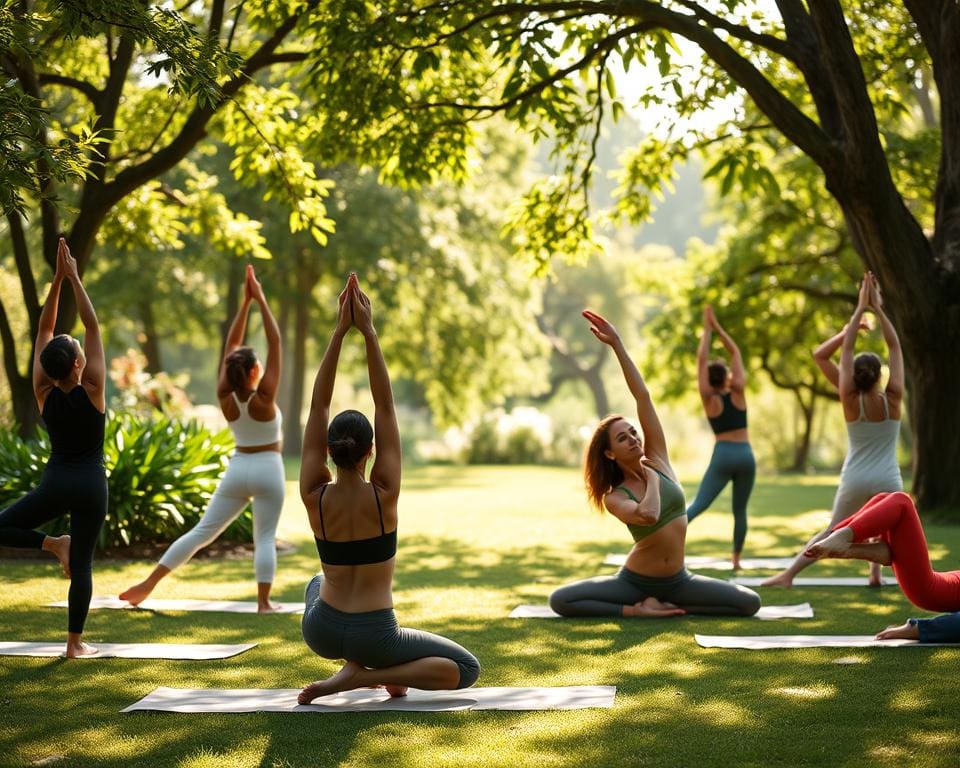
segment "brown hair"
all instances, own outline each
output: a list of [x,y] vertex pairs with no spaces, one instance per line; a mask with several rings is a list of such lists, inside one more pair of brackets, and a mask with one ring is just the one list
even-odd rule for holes
[[605,451],[609,450],[611,446],[609,431],[610,426],[617,421],[625,419],[620,414],[607,415],[597,426],[586,449],[584,460],[584,477],[589,503],[603,512],[603,497],[615,487],[623,482],[625,476],[617,463],[605,455]]
[[365,415],[355,410],[347,410],[338,414],[329,424],[327,441],[328,453],[338,467],[352,469],[370,452],[374,436],[373,429]]
[[240,347],[229,354],[226,358],[224,363],[227,380],[234,392],[245,391],[250,372],[257,362],[257,355],[251,347]]
[[865,352],[857,355],[854,360],[853,369],[853,382],[856,389],[861,393],[869,391],[879,379],[881,371],[881,360],[877,354],[870,352]]

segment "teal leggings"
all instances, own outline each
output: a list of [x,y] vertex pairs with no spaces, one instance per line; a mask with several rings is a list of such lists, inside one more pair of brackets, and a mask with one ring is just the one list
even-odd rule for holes
[[754,484],[756,468],[753,452],[748,442],[716,441],[710,463],[702,480],[695,498],[687,510],[688,522],[707,509],[732,479],[733,485],[732,511],[734,516],[733,553],[740,553],[743,548],[748,526],[747,519],[747,504]]

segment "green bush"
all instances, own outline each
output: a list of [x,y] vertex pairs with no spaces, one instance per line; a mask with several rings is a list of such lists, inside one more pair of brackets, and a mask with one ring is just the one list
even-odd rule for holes
[[[166,417],[142,418],[129,413],[108,415],[104,446],[109,492],[108,514],[98,541],[99,549],[119,547],[140,543],[161,543],[171,541],[197,523],[209,501],[226,466],[233,444],[229,430],[213,433],[195,421],[180,422]],[[0,507],[5,507],[38,485],[49,451],[49,441],[43,433],[38,440],[25,442],[7,432],[0,437]],[[252,534],[252,514],[249,506],[221,537],[233,541],[251,540]],[[69,518],[63,517],[41,528],[52,535],[69,532]]]

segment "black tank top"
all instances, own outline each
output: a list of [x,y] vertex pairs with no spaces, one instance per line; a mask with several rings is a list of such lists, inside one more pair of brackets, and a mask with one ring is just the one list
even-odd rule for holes
[[389,533],[384,531],[383,515],[376,487],[371,484],[376,500],[381,530],[381,535],[360,540],[342,541],[327,541],[323,519],[322,506],[322,498],[328,486],[323,485],[318,502],[318,509],[323,539],[315,537],[318,553],[323,563],[333,565],[362,565],[384,562],[395,556],[397,548],[397,533],[396,529]]
[[739,409],[732,402],[731,393],[721,395],[723,406],[721,413],[717,417],[707,418],[714,433],[719,434],[738,429],[742,429],[747,427],[747,411]]
[[105,415],[96,409],[82,385],[78,385],[68,392],[54,386],[46,397],[41,414],[50,438],[51,452],[49,464],[103,464],[103,450],[105,423]]

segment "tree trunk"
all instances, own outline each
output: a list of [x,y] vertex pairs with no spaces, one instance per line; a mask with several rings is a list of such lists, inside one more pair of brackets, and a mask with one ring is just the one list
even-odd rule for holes
[[809,405],[803,402],[802,390],[796,390],[796,395],[803,421],[802,431],[795,443],[794,456],[790,471],[802,472],[806,471],[809,461],[809,457],[815,413],[816,395],[811,392]]
[[589,388],[594,400],[595,408],[598,418],[601,419],[610,413],[610,408],[609,401],[599,366],[595,366],[581,371],[581,377],[586,383]]
[[292,369],[289,374],[290,384],[290,395],[288,409],[285,415],[284,453],[293,456],[299,456],[302,449],[302,417],[306,372],[306,352],[309,329],[311,294],[307,292],[296,296],[294,311],[294,334],[292,356]]
[[939,332],[921,343],[914,338],[907,361],[909,399],[908,403],[913,439],[913,491],[922,510],[950,509],[953,520],[960,521],[960,483],[957,478],[960,467],[960,411],[955,383],[960,381],[960,313],[955,303],[952,313],[946,314]]
[[12,377],[8,371],[7,376],[11,392],[11,400],[18,434],[21,438],[26,439],[36,437],[37,429],[41,422],[40,415],[34,395],[31,376],[24,377],[18,373]]
[[152,303],[146,298],[138,307],[143,330],[138,336],[138,342],[142,352],[146,358],[146,371],[155,377],[162,369],[160,353],[159,340]]

